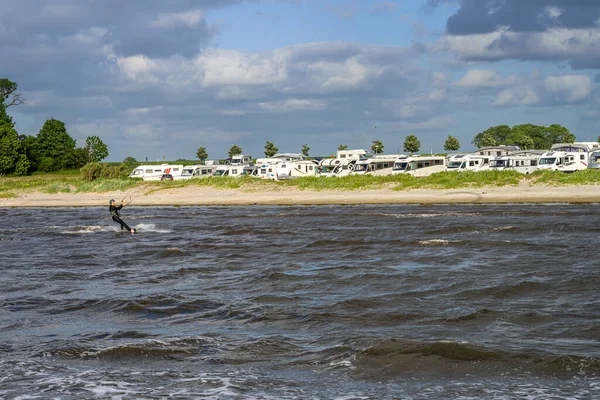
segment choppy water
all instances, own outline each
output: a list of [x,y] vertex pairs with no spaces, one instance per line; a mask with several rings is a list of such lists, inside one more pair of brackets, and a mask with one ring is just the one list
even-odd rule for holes
[[545,205],[244,207],[125,207],[122,218],[143,231],[137,235],[119,232],[104,208],[0,209],[0,397],[10,399],[162,399],[568,399],[600,399],[600,206],[596,205]]

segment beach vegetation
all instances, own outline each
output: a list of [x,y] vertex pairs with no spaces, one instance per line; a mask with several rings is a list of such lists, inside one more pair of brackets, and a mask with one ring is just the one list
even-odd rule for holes
[[344,150],[348,150],[348,145],[344,144],[340,144],[339,146],[338,144],[338,151]]

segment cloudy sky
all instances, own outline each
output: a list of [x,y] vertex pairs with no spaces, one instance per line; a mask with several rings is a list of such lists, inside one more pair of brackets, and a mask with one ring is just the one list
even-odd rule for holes
[[397,153],[407,135],[415,134],[422,143],[422,152],[441,151],[449,133],[459,139],[464,151],[472,150],[471,140],[477,133],[497,124],[563,124],[581,140],[595,140],[600,134],[600,2],[596,0],[245,0],[2,0],[0,10],[0,76],[16,82],[29,103],[9,109],[21,134],[36,134],[49,117],[64,121],[70,134],[81,146],[87,136],[97,135],[109,146],[109,161],[120,161],[130,155],[139,160],[194,158],[198,146],[206,147],[210,158],[224,158],[232,145],[239,145],[247,153],[261,157],[266,140],[273,142],[281,152],[299,152],[303,143],[311,146],[311,156],[333,154],[339,144],[369,149],[373,140],[382,140],[386,153]]

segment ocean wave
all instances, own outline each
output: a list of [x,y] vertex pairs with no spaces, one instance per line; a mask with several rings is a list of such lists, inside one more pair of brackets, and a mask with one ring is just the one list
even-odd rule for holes
[[484,347],[464,342],[448,341],[422,342],[405,340],[387,339],[372,344],[358,351],[355,364],[360,373],[375,376],[397,376],[416,373],[443,374],[448,376],[463,375],[481,376],[518,375],[525,373],[562,378],[600,376],[600,358],[580,356],[559,356],[540,353],[513,352]]

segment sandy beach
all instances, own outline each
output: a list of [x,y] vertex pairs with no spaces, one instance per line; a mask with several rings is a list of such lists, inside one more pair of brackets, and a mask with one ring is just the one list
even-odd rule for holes
[[[316,205],[339,204],[439,204],[462,203],[564,203],[572,202],[581,203],[593,203],[600,202],[600,186],[522,186],[512,187],[445,190],[423,190],[396,191],[387,189],[348,191],[312,191],[287,188],[275,191],[251,191],[240,189],[231,190],[192,186],[148,192],[139,191],[133,193],[131,206],[183,206],[206,205]],[[0,207],[53,207],[76,206],[105,206],[112,197],[119,201],[128,193],[118,192],[96,193],[70,193],[48,194],[36,192],[23,192],[14,197],[0,199]]]

